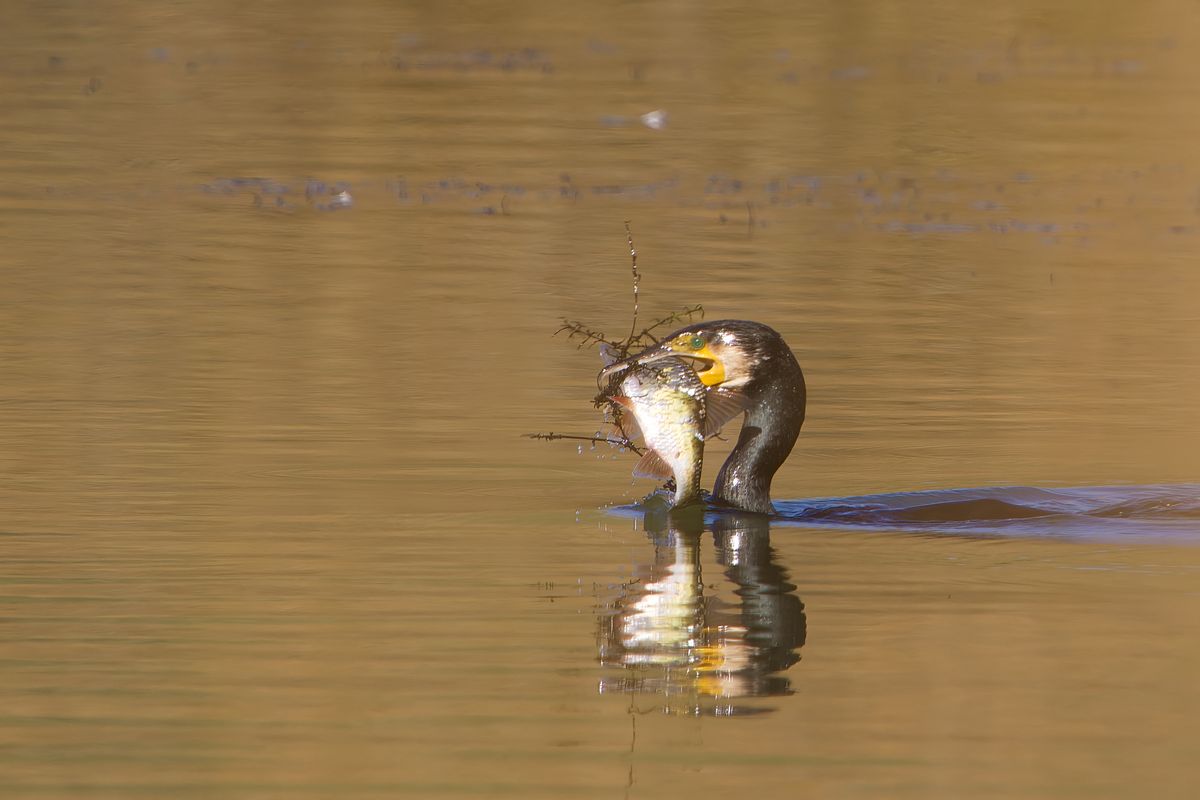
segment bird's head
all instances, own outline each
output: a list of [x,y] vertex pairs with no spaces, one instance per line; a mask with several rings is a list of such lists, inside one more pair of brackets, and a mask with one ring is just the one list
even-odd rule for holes
[[730,389],[753,390],[755,384],[762,374],[761,367],[775,357],[791,356],[790,351],[777,332],[765,325],[745,320],[719,320],[693,324],[673,332],[659,344],[647,349],[633,359],[635,363],[645,364],[669,357],[680,357],[695,362],[699,377],[706,386]]

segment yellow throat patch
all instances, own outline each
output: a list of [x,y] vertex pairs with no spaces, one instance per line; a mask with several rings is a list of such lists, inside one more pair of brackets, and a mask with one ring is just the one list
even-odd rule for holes
[[703,384],[707,386],[714,386],[722,383],[727,379],[723,363],[712,351],[709,345],[705,343],[698,349],[691,345],[690,337],[685,337],[672,343],[671,348],[677,352],[687,356],[691,356],[708,360],[711,365],[708,369],[698,372],[698,376]]

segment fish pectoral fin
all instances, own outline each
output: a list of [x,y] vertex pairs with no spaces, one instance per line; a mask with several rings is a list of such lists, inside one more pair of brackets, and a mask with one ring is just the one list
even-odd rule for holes
[[709,438],[720,432],[724,425],[746,411],[749,406],[749,401],[742,393],[726,389],[716,388],[709,390],[706,394],[706,407],[704,433],[704,438]]
[[633,412],[635,404],[633,400],[627,396],[621,395],[605,395],[604,399],[618,407],[612,410],[614,417],[613,422],[626,440],[632,441],[641,437],[641,432]]
[[644,438],[640,428],[635,417],[632,413],[625,413],[621,415],[619,427],[618,428],[627,440],[634,441]]
[[666,480],[673,477],[673,472],[660,455],[655,450],[647,450],[635,466],[633,472],[634,477]]

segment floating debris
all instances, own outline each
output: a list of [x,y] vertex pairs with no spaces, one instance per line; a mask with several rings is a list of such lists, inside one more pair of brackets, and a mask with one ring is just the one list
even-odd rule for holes
[[[682,321],[691,321],[698,317],[703,318],[703,308],[699,305],[686,307],[638,330],[638,322],[640,307],[640,273],[630,225],[626,222],[627,241],[630,253],[633,297],[633,314],[628,336],[621,340],[609,339],[605,334],[577,321],[563,319],[562,324],[555,334],[567,332],[568,339],[579,340],[578,349],[600,344],[606,349],[606,360],[613,362],[625,359],[635,350],[640,350],[659,341],[654,335],[655,331],[666,325]],[[615,435],[607,435],[601,430],[590,436],[584,436],[549,433],[525,434],[528,438],[552,440],[557,439],[574,439],[605,443],[643,455],[645,451],[632,442],[632,437],[625,427],[625,409],[603,390],[594,400],[595,406],[604,411],[606,422],[616,429]]]
[[668,120],[668,113],[661,109],[657,109],[641,115],[640,120],[645,126],[653,130],[663,130],[667,126]]

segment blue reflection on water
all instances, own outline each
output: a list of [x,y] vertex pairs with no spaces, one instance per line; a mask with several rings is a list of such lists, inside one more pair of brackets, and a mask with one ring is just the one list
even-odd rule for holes
[[[1156,541],[1200,543],[1200,483],[1059,488],[993,487],[933,490],[798,500],[777,500],[772,526],[826,527],[875,531],[893,531],[1022,537],[1048,537],[1087,540]],[[655,510],[659,503],[655,494],[640,504],[612,509],[615,514],[639,516]],[[730,512],[711,505],[706,514],[716,518]]]

